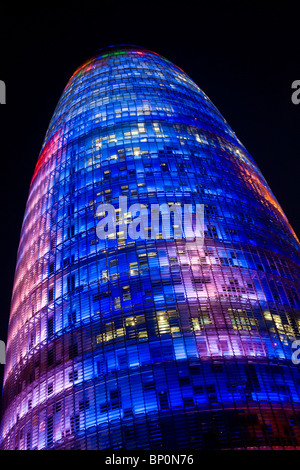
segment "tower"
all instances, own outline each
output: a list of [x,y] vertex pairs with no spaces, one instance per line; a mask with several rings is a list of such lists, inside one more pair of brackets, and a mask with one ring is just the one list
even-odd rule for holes
[[[254,161],[211,101],[181,69],[156,53],[134,46],[118,46],[101,50],[74,73],[64,90],[50,122],[32,180],[22,228],[12,297],[7,346],[1,430],[2,449],[176,449],[299,448],[300,375],[298,366],[292,359],[294,339],[299,338],[299,243],[280,206]],[[171,218],[169,239],[160,230],[151,237],[151,227],[140,223],[140,238],[123,237],[136,215],[129,209],[135,204],[142,204],[146,212],[153,206],[178,207],[201,205],[204,210],[204,238],[175,237],[175,215]],[[99,229],[108,205],[115,207],[113,225],[120,230],[101,239]],[[119,203],[126,200],[126,210],[120,210]]]

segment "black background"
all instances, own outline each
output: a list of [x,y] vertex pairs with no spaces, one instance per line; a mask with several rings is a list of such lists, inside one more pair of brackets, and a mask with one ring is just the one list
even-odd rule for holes
[[[161,54],[184,70],[203,90],[215,104],[257,163],[297,234],[300,235],[300,221],[298,205],[300,191],[299,172],[300,141],[299,137],[300,107],[291,102],[291,83],[300,78],[299,42],[300,12],[296,2],[214,1],[205,2],[199,0],[192,2],[99,2],[23,3],[0,4],[0,79],[6,82],[7,104],[0,106],[0,228],[1,246],[0,339],[6,342],[11,293],[20,231],[31,179],[49,122],[65,85],[77,67],[102,47],[122,43],[140,45]],[[0,386],[4,366],[0,364]]]

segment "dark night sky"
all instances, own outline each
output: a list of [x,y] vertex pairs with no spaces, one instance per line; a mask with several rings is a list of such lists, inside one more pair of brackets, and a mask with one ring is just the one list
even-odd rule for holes
[[[212,1],[204,2],[199,0],[192,2],[94,2],[63,2],[59,4],[42,2],[1,5],[0,45],[1,49],[0,79],[5,81],[7,90],[7,104],[0,107],[0,133],[1,183],[0,187],[1,237],[1,284],[0,339],[6,341],[10,301],[19,236],[30,182],[47,127],[60,96],[69,78],[78,66],[101,47],[121,43],[140,45],[161,54],[183,69],[205,92],[217,107],[256,161],[296,232],[300,237],[299,195],[300,107],[291,102],[291,83],[300,78],[299,41],[299,9],[294,2]],[[0,381],[4,366],[0,365]]]

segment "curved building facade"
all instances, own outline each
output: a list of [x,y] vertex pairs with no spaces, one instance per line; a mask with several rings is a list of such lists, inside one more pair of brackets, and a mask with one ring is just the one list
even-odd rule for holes
[[[103,50],[80,67],[70,79],[58,103],[48,129],[32,180],[21,233],[12,298],[6,356],[0,446],[5,449],[275,449],[300,448],[300,376],[298,362],[292,359],[294,340],[299,339],[300,318],[299,281],[299,242],[280,206],[254,161],[211,101],[181,69],[156,53],[133,46],[116,46]],[[185,204],[204,208],[204,240],[187,236],[175,237],[175,217],[168,238],[159,230],[153,238],[149,226],[140,224],[140,236],[135,239],[121,236],[139,215],[129,208],[140,203],[146,211],[153,205],[182,208]],[[118,233],[101,238],[97,229],[106,212],[104,204],[116,207],[113,227],[119,227]],[[120,219],[120,198],[128,204]]]

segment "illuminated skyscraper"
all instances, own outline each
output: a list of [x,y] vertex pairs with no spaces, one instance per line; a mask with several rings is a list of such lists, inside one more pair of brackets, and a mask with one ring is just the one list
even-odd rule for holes
[[[299,243],[282,210],[252,158],[210,100],[182,70],[157,54],[134,46],[119,46],[102,50],[74,73],[63,92],[49,126],[32,180],[20,239],[10,315],[3,397],[2,449],[70,449],[291,448],[300,447],[299,420],[300,413],[299,366],[292,361],[292,342],[299,337],[300,318],[299,281]],[[149,209],[152,204],[174,206],[204,204],[204,244],[183,237],[166,239],[161,232],[153,238],[145,226],[138,240],[110,236],[105,240],[99,238],[96,229],[103,214],[96,209],[104,202],[118,208],[120,196],[127,197],[128,207],[138,202]],[[123,228],[132,222],[133,214],[128,210],[119,221]]]

